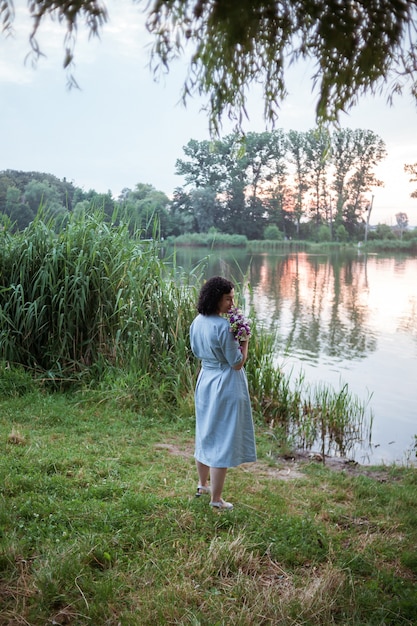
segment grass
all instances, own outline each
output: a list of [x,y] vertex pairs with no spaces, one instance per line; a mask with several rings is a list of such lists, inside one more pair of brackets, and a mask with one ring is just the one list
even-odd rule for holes
[[61,395],[18,389],[3,395],[0,405],[0,485],[0,625],[40,625],[53,624],[126,626],[142,624],[237,625],[410,625],[417,622],[416,584],[417,580],[417,477],[415,469],[392,467],[336,472],[317,463],[287,464],[280,458],[264,425],[257,426],[258,463],[229,471],[224,495],[235,503],[234,512],[219,514],[209,510],[207,498],[193,498],[196,478],[192,455],[194,422],[191,408],[187,416],[177,417],[156,403],[147,402],[133,410],[116,399],[104,399],[89,391]]

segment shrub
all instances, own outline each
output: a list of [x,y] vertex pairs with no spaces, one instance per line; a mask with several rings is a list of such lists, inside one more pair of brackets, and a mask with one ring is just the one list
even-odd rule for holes
[[327,242],[331,240],[331,233],[330,228],[326,225],[322,225],[318,230],[318,235],[317,235],[319,243],[320,242]]
[[336,232],[336,237],[337,241],[341,242],[345,242],[347,241],[349,236],[347,231],[344,225],[342,224],[337,227]]
[[264,230],[264,238],[265,240],[278,241],[283,239],[283,234],[276,225],[268,225]]

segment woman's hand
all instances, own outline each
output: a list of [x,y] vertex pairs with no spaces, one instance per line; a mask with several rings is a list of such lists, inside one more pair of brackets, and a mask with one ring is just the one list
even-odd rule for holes
[[248,340],[240,342],[240,348],[242,353],[242,357],[243,357],[240,363],[239,363],[232,368],[236,370],[236,371],[240,370],[244,365],[247,359],[248,355],[248,347],[249,341]]

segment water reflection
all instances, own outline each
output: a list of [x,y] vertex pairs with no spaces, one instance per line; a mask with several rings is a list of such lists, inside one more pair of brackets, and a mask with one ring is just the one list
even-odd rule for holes
[[404,333],[412,338],[416,345],[416,356],[417,354],[417,298],[411,297],[409,300],[409,312],[404,315],[400,316],[399,320],[398,331]]
[[319,358],[328,357],[335,359],[359,359],[376,349],[376,335],[369,322],[369,311],[366,305],[366,300],[368,291],[366,265],[351,260],[341,260],[339,256],[331,258],[302,253],[285,257],[274,258],[269,255],[253,257],[250,267],[250,280],[253,290],[250,300],[261,320],[273,327],[277,337],[277,348],[280,353],[290,351],[311,362],[318,362]]
[[[300,253],[286,254],[269,253],[249,254],[244,250],[226,250],[207,252],[193,248],[179,248],[176,252],[176,263],[188,272],[205,257],[206,266],[205,275],[222,274],[232,278],[237,283],[250,282],[250,288],[245,293],[247,304],[254,307],[260,320],[276,331],[277,349],[281,354],[289,351],[303,359],[315,362],[324,357],[333,360],[361,360],[377,349],[378,336],[387,316],[398,313],[397,331],[410,335],[413,341],[417,341],[417,290],[415,278],[417,266],[417,259],[399,257],[381,258],[376,255],[369,256],[353,252],[333,255]],[[415,295],[409,293],[412,287]]]

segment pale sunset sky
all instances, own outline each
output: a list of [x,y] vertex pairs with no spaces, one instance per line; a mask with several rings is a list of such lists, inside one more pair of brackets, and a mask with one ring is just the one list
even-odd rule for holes
[[[137,183],[148,183],[170,196],[175,188],[183,185],[183,179],[175,174],[175,160],[184,156],[183,148],[190,139],[209,139],[207,112],[203,111],[204,101],[196,97],[188,101],[186,108],[180,103],[181,89],[187,70],[183,61],[173,64],[168,75],[156,82],[148,66],[148,47],[150,39],[145,30],[141,10],[147,3],[134,4],[132,0],[108,0],[109,20],[102,30],[101,38],[88,40],[87,32],[80,27],[76,46],[74,75],[81,89],[67,90],[65,72],[62,67],[64,55],[63,43],[64,29],[48,19],[40,29],[38,40],[43,54],[35,69],[24,60],[30,49],[28,38],[30,26],[25,0],[16,0],[15,35],[8,38],[0,35],[0,135],[1,139],[0,170],[42,171],[69,180],[86,190],[111,191],[116,198],[124,187],[134,188]],[[389,154],[376,173],[386,186],[375,190],[371,223],[395,224],[395,213],[407,212],[410,225],[417,226],[417,199],[411,199],[410,194],[417,184],[411,184],[403,169],[404,163],[417,163],[417,108],[408,95],[396,98],[391,108],[386,103],[386,96],[362,99],[359,104],[340,120],[342,127],[370,129],[382,138]],[[305,131],[315,127],[315,98],[312,93],[311,70],[297,65],[288,76],[289,98],[283,103],[276,128]],[[245,131],[265,131],[262,100],[253,93],[249,105],[250,120],[245,123]],[[233,129],[225,124],[224,135]]]

